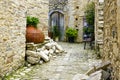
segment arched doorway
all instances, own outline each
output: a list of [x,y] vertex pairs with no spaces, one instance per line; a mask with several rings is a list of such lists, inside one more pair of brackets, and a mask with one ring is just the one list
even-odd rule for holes
[[[49,13],[49,28],[48,32],[51,33],[53,33],[54,27],[58,27],[57,28],[59,32],[59,38],[58,36],[59,40],[60,41],[64,41],[64,14],[60,11],[53,11]],[[53,35],[51,35],[51,38],[53,38]]]

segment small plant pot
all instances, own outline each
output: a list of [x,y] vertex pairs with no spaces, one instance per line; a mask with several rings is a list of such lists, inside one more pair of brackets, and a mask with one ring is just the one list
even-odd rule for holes
[[75,42],[75,38],[73,37],[68,37],[68,41],[71,43],[74,43]]
[[48,36],[51,38],[53,38],[53,32],[48,32]]

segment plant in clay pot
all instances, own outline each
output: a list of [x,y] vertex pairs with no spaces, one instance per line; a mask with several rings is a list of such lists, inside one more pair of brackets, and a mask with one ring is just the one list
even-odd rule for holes
[[69,42],[74,42],[76,37],[77,37],[78,33],[76,29],[72,28],[68,28],[66,31],[66,37],[67,37]]
[[27,24],[26,28],[27,26],[26,33],[26,42],[29,43],[29,42],[40,43],[44,42],[44,39],[45,37],[43,32],[37,28],[37,24],[39,23],[39,19],[35,17],[28,16],[27,19]]

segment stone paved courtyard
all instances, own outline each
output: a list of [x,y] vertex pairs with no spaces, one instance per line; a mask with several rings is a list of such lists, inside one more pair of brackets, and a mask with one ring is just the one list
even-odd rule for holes
[[96,58],[96,54],[95,56],[94,51],[89,49],[89,47],[88,45],[86,50],[83,49],[83,44],[81,43],[70,43],[58,42],[58,44],[59,44],[63,47],[66,52],[67,53],[60,54],[56,56],[53,56],[53,57],[50,62],[42,64],[43,65],[37,65],[29,67],[25,67],[20,69],[14,73],[10,76],[8,76],[8,77],[4,79],[7,80],[74,80],[75,76],[79,74],[83,74],[90,68],[94,66],[92,65],[96,65],[101,61],[97,59]]

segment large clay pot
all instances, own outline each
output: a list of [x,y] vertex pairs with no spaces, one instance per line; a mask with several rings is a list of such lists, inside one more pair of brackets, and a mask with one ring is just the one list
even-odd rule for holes
[[28,26],[30,27],[27,27],[26,32],[26,42],[27,42],[30,43],[28,42],[40,43],[44,42],[45,37],[42,31],[32,26]]

